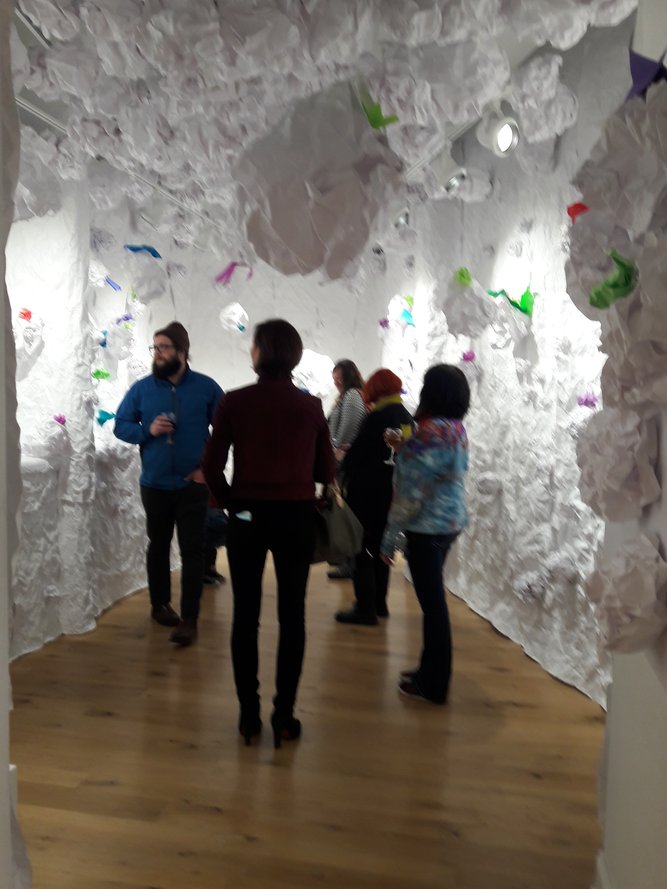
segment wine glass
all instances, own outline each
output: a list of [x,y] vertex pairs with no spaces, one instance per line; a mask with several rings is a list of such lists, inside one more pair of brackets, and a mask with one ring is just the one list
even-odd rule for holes
[[395,466],[395,454],[396,450],[395,446],[402,440],[402,429],[399,427],[387,427],[384,432],[384,439],[390,450],[390,457],[384,461],[385,465]]
[[172,411],[173,412],[164,412],[163,415],[172,425],[173,429],[167,435],[167,442],[169,445],[173,445],[173,430],[176,426],[176,413]]

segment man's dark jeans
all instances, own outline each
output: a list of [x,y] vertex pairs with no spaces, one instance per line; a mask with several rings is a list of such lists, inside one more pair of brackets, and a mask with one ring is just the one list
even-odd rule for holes
[[141,495],[146,515],[149,544],[147,550],[147,569],[150,598],[153,607],[170,603],[171,594],[170,559],[170,548],[175,526],[182,561],[181,582],[181,619],[197,620],[203,581],[204,563],[204,529],[209,493],[206,485],[190,482],[186,487],[175,490],[165,490],[141,486]]

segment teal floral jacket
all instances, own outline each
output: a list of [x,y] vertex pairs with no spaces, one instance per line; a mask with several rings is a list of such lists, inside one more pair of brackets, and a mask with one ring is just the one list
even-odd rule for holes
[[410,531],[426,534],[450,534],[460,532],[467,525],[467,512],[465,502],[464,478],[468,467],[468,441],[465,427],[461,421],[441,418],[429,418],[420,422],[413,436],[406,441],[397,457],[394,473],[394,494],[382,542],[381,553],[389,556],[393,554],[400,531]]

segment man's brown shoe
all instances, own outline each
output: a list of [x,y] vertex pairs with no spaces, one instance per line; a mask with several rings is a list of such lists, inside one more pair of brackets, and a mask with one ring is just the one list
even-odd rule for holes
[[169,641],[179,646],[184,647],[191,645],[196,641],[198,632],[196,620],[190,619],[186,619],[181,621],[179,625],[170,633]]
[[151,610],[151,616],[154,621],[163,626],[174,627],[178,626],[180,622],[180,617],[175,611],[169,603],[160,605],[153,606]]

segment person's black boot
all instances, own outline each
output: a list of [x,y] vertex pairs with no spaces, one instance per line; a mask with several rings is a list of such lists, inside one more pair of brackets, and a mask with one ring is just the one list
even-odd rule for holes
[[280,749],[283,740],[288,741],[296,740],[301,736],[302,726],[300,721],[293,716],[289,716],[285,717],[275,711],[271,717],[271,722],[274,738],[274,749]]
[[180,622],[180,617],[175,611],[169,603],[165,604],[153,606],[151,610],[151,618],[157,623],[163,626],[172,627],[178,626]]
[[366,614],[362,612],[356,606],[346,610],[342,610],[335,613],[335,620],[340,623],[369,626],[373,626],[378,624],[377,616],[373,614]]
[[186,619],[181,621],[177,627],[170,633],[169,641],[182,647],[186,647],[191,645],[196,641],[198,633],[197,626],[197,621],[193,619]]

